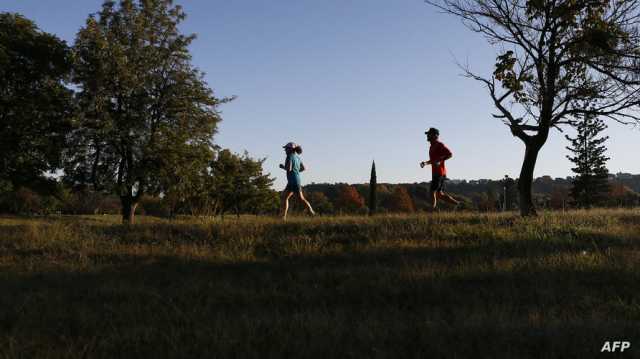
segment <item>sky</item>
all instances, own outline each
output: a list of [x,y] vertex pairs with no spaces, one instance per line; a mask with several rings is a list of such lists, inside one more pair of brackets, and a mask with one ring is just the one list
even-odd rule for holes
[[[457,63],[468,63],[474,72],[490,75],[497,52],[483,38],[470,31],[456,18],[442,13],[420,0],[182,0],[175,2],[184,8],[188,17],[180,27],[184,33],[195,33],[198,37],[191,47],[194,65],[205,73],[205,79],[218,97],[237,96],[235,100],[221,107],[223,121],[215,138],[216,143],[237,152],[248,151],[253,158],[267,158],[263,168],[276,178],[275,188],[285,187],[286,177],[277,165],[284,162],[283,144],[292,141],[301,144],[306,171],[302,183],[363,183],[369,180],[371,164],[375,159],[379,183],[410,183],[430,181],[430,171],[419,167],[419,162],[426,159],[428,147],[424,133],[429,127],[439,128],[443,142],[452,150],[454,157],[447,163],[448,177],[456,179],[502,178],[505,174],[518,177],[524,151],[524,145],[511,135],[506,126],[490,116],[494,111],[485,89],[478,83],[462,76]],[[0,11],[18,12],[33,20],[44,31],[52,33],[71,44],[89,14],[99,11],[102,0],[2,0]],[[640,128],[608,123],[609,171],[639,173]],[[563,136],[573,132],[569,129],[563,134],[555,130],[541,152],[536,167],[535,176],[565,177],[571,175],[571,163],[566,159],[568,142]]]

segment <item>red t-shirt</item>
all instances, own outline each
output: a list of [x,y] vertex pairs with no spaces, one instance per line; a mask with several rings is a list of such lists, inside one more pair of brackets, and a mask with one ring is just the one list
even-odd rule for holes
[[429,160],[431,161],[432,171],[432,175],[442,176],[446,176],[445,158],[452,156],[452,152],[448,148],[446,145],[439,141],[434,141],[431,145],[429,149]]

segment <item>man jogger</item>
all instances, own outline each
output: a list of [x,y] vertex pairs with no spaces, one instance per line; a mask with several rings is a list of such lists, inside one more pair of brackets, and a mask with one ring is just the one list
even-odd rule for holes
[[452,152],[443,143],[439,141],[439,131],[433,127],[424,133],[427,135],[427,139],[430,144],[429,153],[429,161],[419,163],[422,169],[426,165],[431,165],[432,169],[432,179],[430,187],[432,205],[432,209],[435,209],[437,205],[437,200],[440,199],[452,204],[457,205],[459,202],[448,194],[445,191],[446,172],[445,161],[452,157]]

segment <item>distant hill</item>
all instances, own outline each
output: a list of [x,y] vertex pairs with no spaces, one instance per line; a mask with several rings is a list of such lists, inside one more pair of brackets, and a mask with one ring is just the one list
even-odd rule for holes
[[[464,208],[472,210],[491,211],[507,209],[514,210],[518,208],[517,180],[509,178],[505,179],[449,180],[446,185],[446,190],[464,202]],[[542,176],[534,180],[533,186],[534,198],[540,208],[560,209],[573,207],[569,193],[572,183],[572,177],[556,178],[549,176]],[[394,204],[396,188],[403,187],[409,194],[417,211],[429,209],[429,181],[419,183],[401,183],[397,184],[385,183],[378,184],[378,207],[382,212],[391,211],[390,208],[399,208]],[[346,212],[340,205],[345,202],[340,197],[341,187],[350,186],[355,188],[368,207],[369,184],[325,183],[313,183],[304,187],[305,193],[321,201],[329,201],[320,205],[325,208],[325,212]],[[607,206],[640,206],[640,174],[618,173],[610,175],[611,193]],[[365,212],[363,207],[360,211]],[[401,208],[410,208],[406,206]]]

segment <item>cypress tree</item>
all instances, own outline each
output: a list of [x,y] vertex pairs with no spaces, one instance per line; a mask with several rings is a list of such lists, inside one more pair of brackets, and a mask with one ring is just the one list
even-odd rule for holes
[[575,138],[565,136],[572,144],[566,148],[573,153],[566,157],[576,166],[571,169],[576,175],[573,181],[573,186],[571,190],[571,196],[578,207],[588,208],[602,203],[609,191],[607,162],[609,158],[605,156],[606,148],[604,143],[608,138],[608,136],[600,137],[600,133],[607,128],[603,121],[590,114],[585,114],[576,127],[577,133]]
[[369,205],[369,214],[371,215],[375,214],[377,207],[377,198],[376,194],[377,188],[377,178],[375,165],[375,161],[373,161],[372,165],[370,181]]

